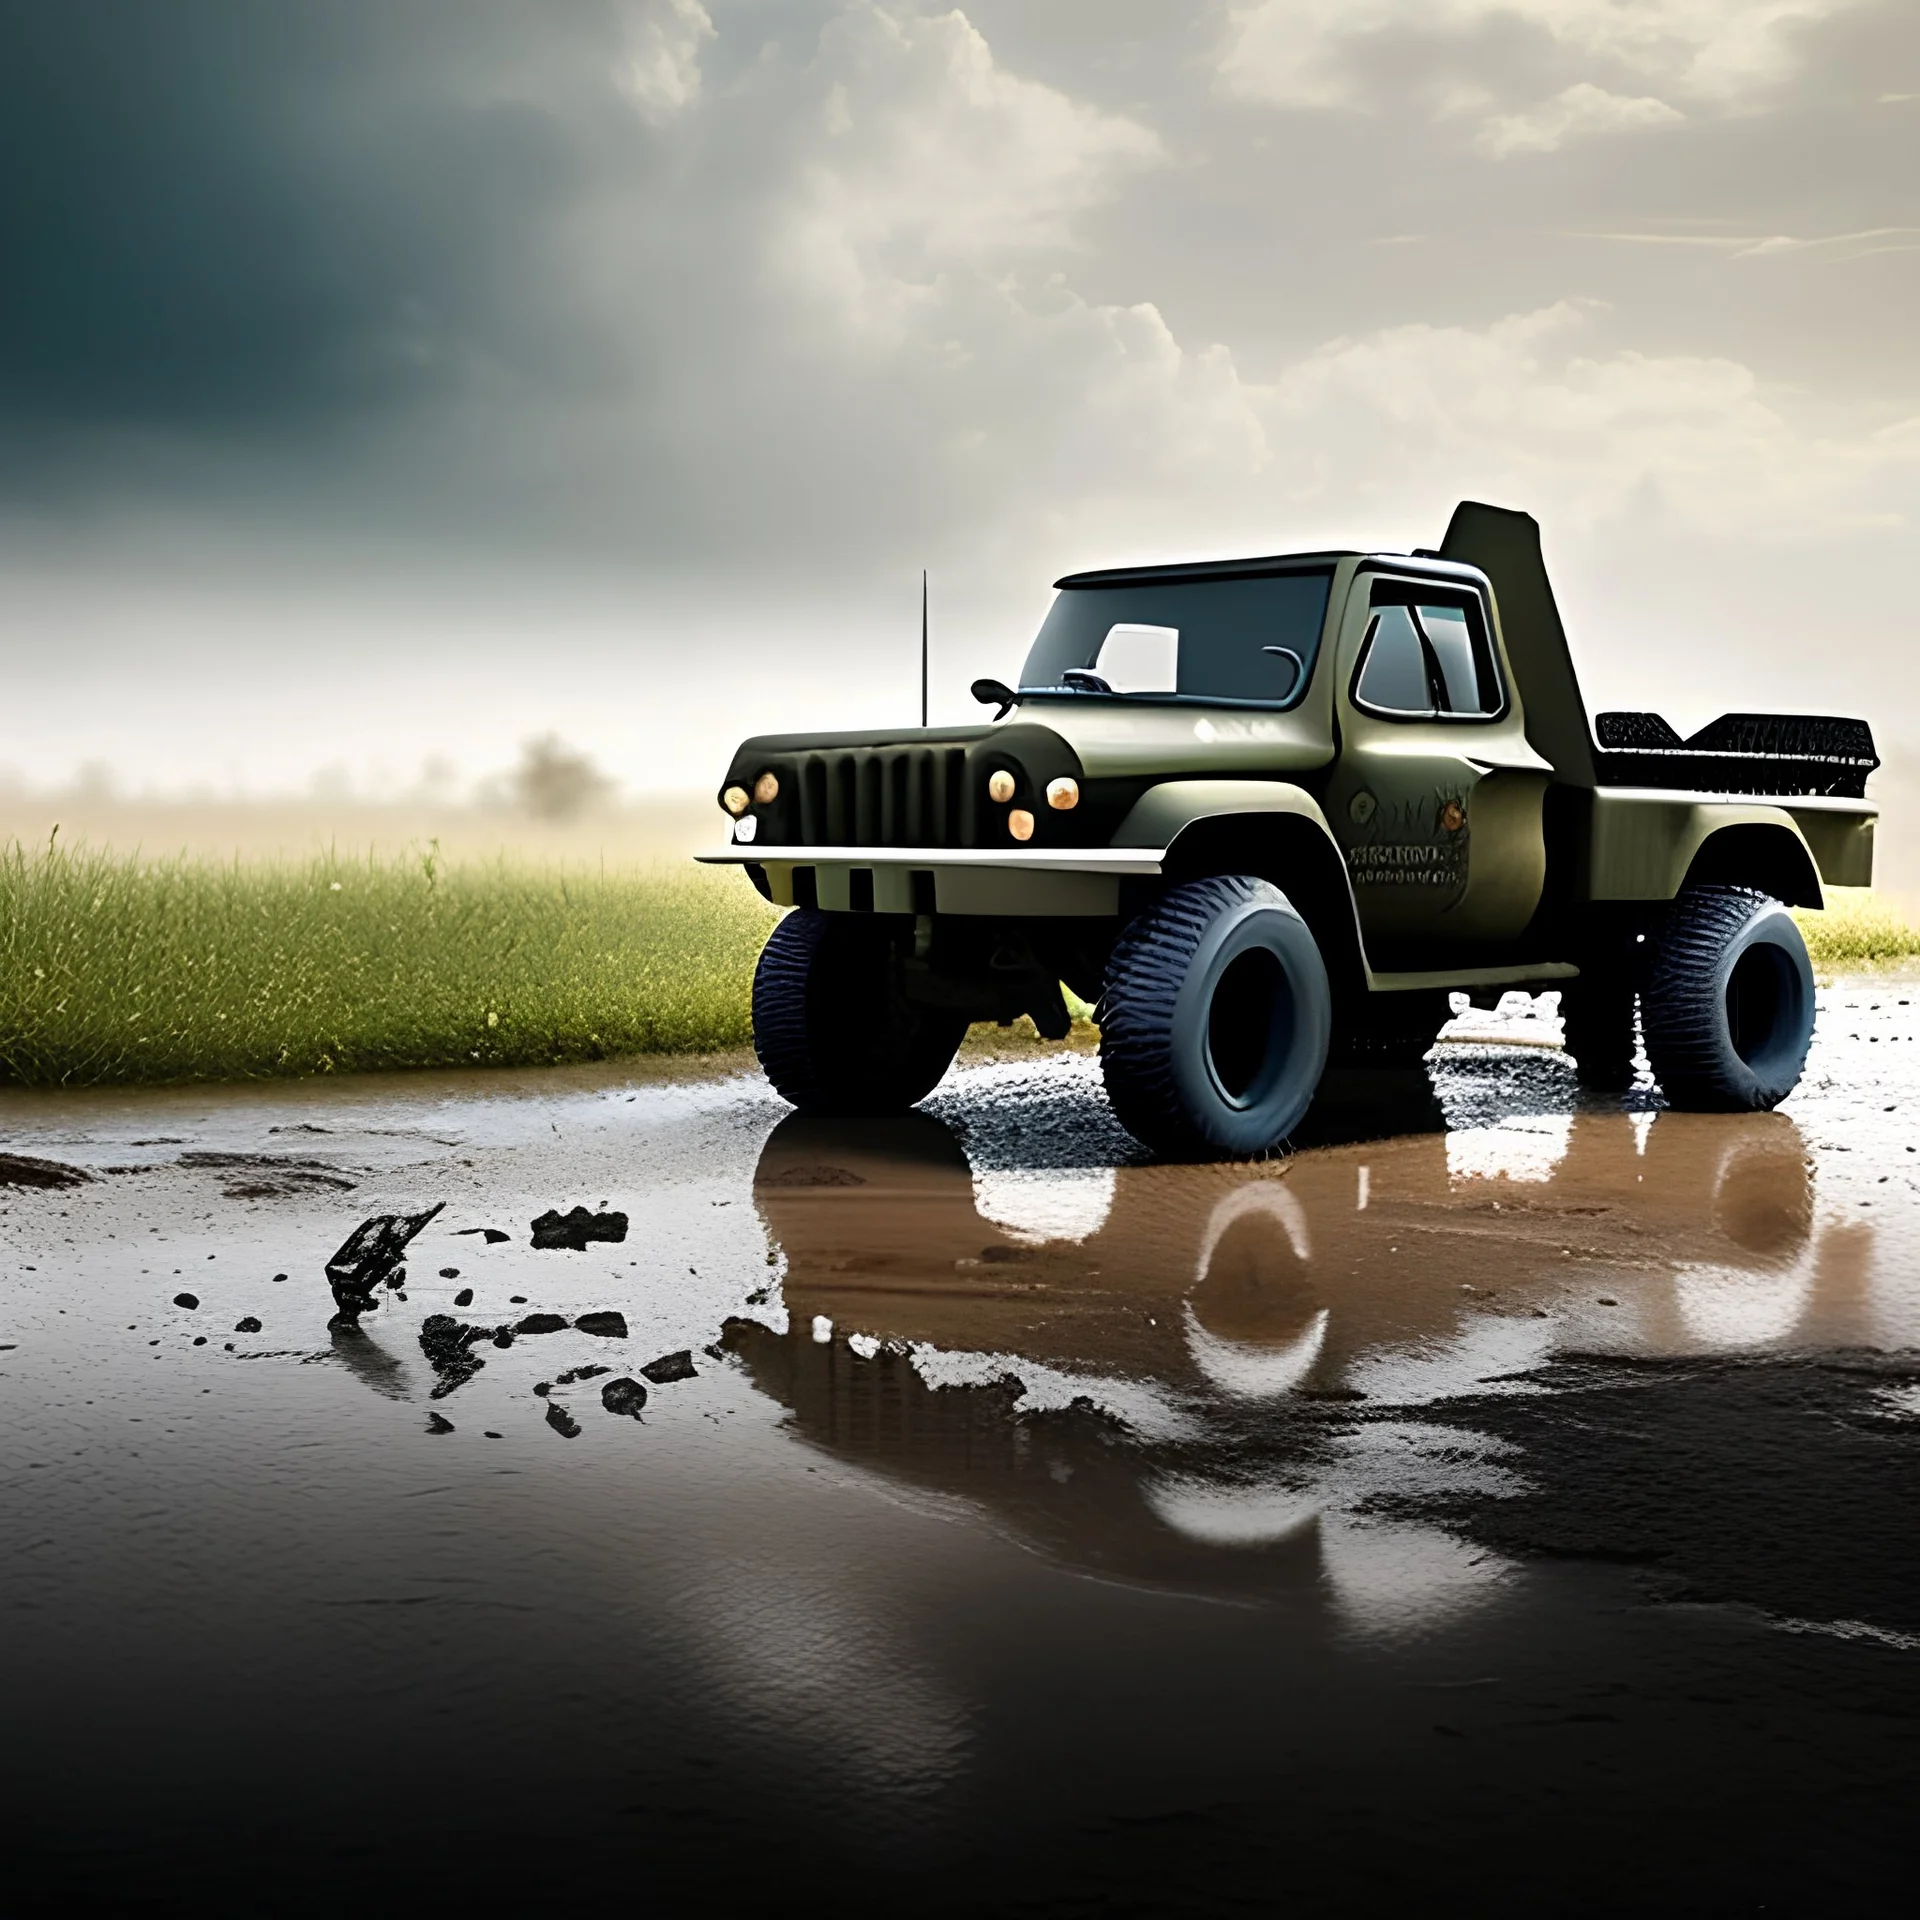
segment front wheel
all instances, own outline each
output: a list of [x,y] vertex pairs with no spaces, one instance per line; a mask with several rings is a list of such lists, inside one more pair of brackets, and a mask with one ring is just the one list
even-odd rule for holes
[[802,1112],[825,1115],[882,1115],[904,1112],[932,1091],[954,1059],[969,1023],[959,1014],[913,1005],[901,994],[892,949],[883,927],[854,916],[797,908],[775,927],[760,956],[752,989],[753,1040],[759,1061],[774,1089]]
[[1217,876],[1176,885],[1127,927],[1109,960],[1100,1010],[1102,1067],[1109,1097],[1120,1123],[1147,1146],[1178,1156],[1224,1157],[1258,1154],[1277,1146],[1305,1116],[1326,1064],[1331,1028],[1331,994],[1323,958],[1304,920],[1277,889],[1257,877]]
[[1744,888],[1704,887],[1686,890],[1676,898],[1660,935],[1642,998],[1642,1027],[1649,1062],[1671,1106],[1712,1112],[1771,1109],[1792,1091],[1802,1072],[1813,1029],[1815,1006],[1813,974],[1803,937],[1785,906],[1769,896]]

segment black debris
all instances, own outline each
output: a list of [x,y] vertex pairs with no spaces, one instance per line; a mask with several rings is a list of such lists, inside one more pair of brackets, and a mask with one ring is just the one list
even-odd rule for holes
[[192,1343],[196,1346],[201,1346],[207,1344],[207,1336],[197,1336]]
[[565,1215],[551,1209],[531,1222],[533,1248],[539,1249],[564,1249],[584,1251],[590,1242],[620,1243],[625,1240],[629,1218],[622,1212],[591,1213],[584,1206],[576,1206]]
[[628,1335],[628,1327],[623,1315],[618,1310],[602,1310],[579,1315],[574,1322],[576,1330],[600,1337],[625,1339]]
[[546,1334],[565,1330],[569,1324],[564,1316],[552,1313],[536,1313],[524,1317],[513,1329],[515,1333],[523,1335]]
[[437,1412],[429,1411],[426,1430],[429,1434],[443,1434],[455,1431],[454,1424]]
[[485,1244],[497,1244],[509,1240],[511,1236],[505,1231],[492,1228],[476,1228],[455,1230],[456,1237],[484,1236]]
[[257,1333],[262,1331],[262,1322],[256,1317],[250,1315],[244,1317],[236,1323],[234,1331],[238,1333]]
[[0,1186],[67,1188],[91,1182],[93,1176],[79,1168],[53,1161],[8,1153],[0,1153]]
[[497,1440],[503,1437],[501,1433],[493,1430],[484,1430],[484,1437]]
[[480,1371],[485,1363],[470,1350],[476,1343],[496,1338],[499,1331],[490,1327],[465,1325],[448,1315],[434,1314],[423,1322],[419,1336],[421,1349],[438,1377],[430,1397],[437,1399],[448,1395]]
[[559,1375],[556,1384],[567,1385],[608,1373],[610,1369],[606,1366],[595,1364],[588,1364],[571,1369]]
[[374,1216],[358,1225],[327,1264],[326,1271],[338,1308],[330,1325],[355,1325],[360,1315],[376,1306],[375,1290],[401,1269],[407,1244],[443,1209],[444,1201],[419,1214]]
[[473,1288],[463,1288],[456,1294],[454,1302],[456,1306],[465,1307],[471,1305],[474,1297]]
[[602,1389],[601,1400],[606,1410],[616,1415],[638,1418],[646,1405],[647,1389],[639,1382],[629,1377],[622,1377],[608,1382]]
[[493,1343],[496,1347],[504,1350],[511,1347],[514,1341],[514,1330],[508,1327],[503,1326],[493,1331],[492,1335]]
[[535,1396],[544,1398],[548,1396],[551,1390],[552,1383],[542,1381],[535,1384],[532,1390]]
[[396,1269],[386,1277],[384,1284],[390,1290],[397,1292],[404,1287],[406,1279],[406,1270],[404,1266]]
[[277,1273],[272,1277],[273,1283],[284,1283],[289,1277],[286,1273]]
[[173,1304],[188,1310],[197,1309],[200,1303],[197,1296],[187,1292],[180,1292],[173,1297]]
[[515,1304],[527,1304],[527,1296],[513,1295],[510,1298],[510,1303]]
[[546,1410],[546,1421],[553,1429],[569,1439],[578,1437],[582,1430],[579,1424],[563,1406],[556,1402],[549,1401]]
[[642,1367],[640,1371],[645,1379],[656,1385],[663,1385],[695,1377],[697,1372],[689,1350],[681,1350],[660,1357]]
[[439,1269],[440,1277],[448,1279],[459,1278],[459,1269],[450,1266]]

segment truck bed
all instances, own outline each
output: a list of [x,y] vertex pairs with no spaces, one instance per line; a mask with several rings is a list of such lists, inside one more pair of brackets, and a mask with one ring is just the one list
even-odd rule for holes
[[1599,785],[1762,796],[1864,797],[1866,778],[1880,764],[1869,725],[1857,719],[1807,715],[1726,714],[1684,740],[1660,715],[1641,712],[1609,712],[1596,716],[1597,749],[1594,760]]

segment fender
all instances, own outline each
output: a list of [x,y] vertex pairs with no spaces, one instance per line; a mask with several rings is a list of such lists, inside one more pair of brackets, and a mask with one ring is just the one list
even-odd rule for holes
[[[1817,861],[1800,822],[1788,806],[1689,800],[1646,792],[1601,789],[1593,795],[1591,897],[1597,901],[1668,901],[1689,884],[1757,884],[1791,906],[1823,907],[1822,867],[1849,868],[1836,847],[1826,862]],[[1845,830],[1855,832],[1856,804],[1845,816]],[[1837,870],[1830,877],[1845,885]]]
[[1345,859],[1317,801],[1301,787],[1282,780],[1186,780],[1160,782],[1141,796],[1115,833],[1113,847],[1146,846],[1165,848],[1163,870],[1171,880],[1229,871],[1256,874],[1282,889],[1314,930],[1338,992],[1364,991],[1376,979],[1369,967]]

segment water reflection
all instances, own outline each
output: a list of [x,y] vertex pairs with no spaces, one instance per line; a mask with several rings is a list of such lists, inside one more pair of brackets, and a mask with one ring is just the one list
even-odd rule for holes
[[1272,1165],[1052,1167],[1027,1180],[972,1168],[956,1130],[925,1113],[887,1122],[786,1120],[769,1136],[756,1171],[755,1202],[784,1259],[789,1333],[735,1324],[730,1344],[811,1441],[909,1483],[982,1501],[1025,1539],[1073,1564],[1128,1579],[1224,1591],[1308,1590],[1367,1632],[1402,1633],[1497,1592],[1509,1570],[1442,1533],[1392,1519],[1395,1504],[1466,1486],[1497,1494],[1520,1485],[1506,1447],[1421,1420],[1420,1407],[1463,1394],[1539,1390],[1518,1376],[1559,1353],[1744,1349],[1791,1339],[1823,1291],[1862,1287],[1866,1247],[1856,1228],[1816,1233],[1813,1164],[1791,1119],[1609,1112],[1530,1116],[1459,1131],[1353,1138]]

